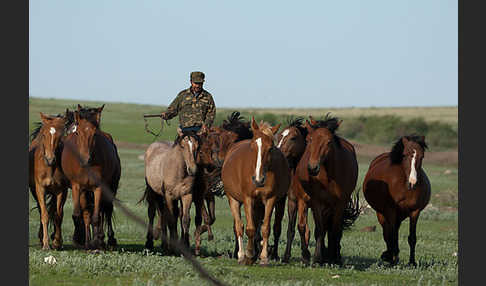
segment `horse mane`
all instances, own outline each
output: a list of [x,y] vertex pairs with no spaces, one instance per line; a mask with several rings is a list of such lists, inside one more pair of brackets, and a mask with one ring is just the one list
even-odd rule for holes
[[287,123],[288,127],[293,127],[297,128],[304,138],[305,139],[308,133],[308,130],[304,127],[303,123],[304,119],[305,118],[301,117],[294,118],[291,117],[287,119]]
[[240,112],[238,111],[233,111],[223,122],[221,126],[224,129],[228,131],[232,131],[238,135],[236,142],[247,139],[251,139],[253,137],[253,133],[251,130],[249,122],[244,122],[244,117],[240,116]]
[[[79,115],[81,119],[85,119],[97,127],[95,128],[99,128],[99,123],[93,117],[93,115],[97,114],[98,110],[98,108],[91,107],[87,106],[83,106],[79,111]],[[75,111],[68,110],[67,115],[66,113],[67,120],[66,125],[67,127],[71,126],[74,122],[75,121],[74,117],[74,113]],[[77,108],[72,108],[75,109]]]
[[339,126],[339,119],[336,117],[330,116],[330,115],[329,111],[325,116],[323,120],[316,120],[317,124],[313,125],[312,124],[310,125],[314,128],[326,128],[334,135]]
[[259,125],[259,128],[261,132],[270,137],[273,138],[272,126],[267,122],[263,122],[263,123]]
[[328,112],[325,116],[323,120],[316,120],[317,124],[313,125],[311,124],[312,128],[326,128],[330,131],[333,136],[333,139],[335,143],[336,143],[338,147],[342,147],[340,137],[335,133],[336,131],[339,127],[339,122],[340,124],[338,117],[336,117],[330,116],[330,112]]
[[181,136],[180,137],[178,133],[175,139],[173,145],[172,143],[172,148],[174,148],[181,142],[184,137],[189,136],[196,138],[197,141],[200,146],[201,142],[201,139],[197,132],[192,130],[187,130],[189,131],[183,131],[183,135]]
[[403,160],[403,156],[404,146],[402,140],[402,138],[406,138],[407,140],[415,142],[420,145],[423,150],[427,149],[428,147],[424,140],[422,140],[422,137],[414,134],[410,135],[408,135],[400,137],[394,144],[389,155],[392,162],[392,164],[398,164],[402,162]]

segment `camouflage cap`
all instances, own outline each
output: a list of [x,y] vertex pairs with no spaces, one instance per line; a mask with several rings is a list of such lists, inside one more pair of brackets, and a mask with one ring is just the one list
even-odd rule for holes
[[191,72],[190,76],[190,80],[195,83],[203,83],[204,81],[205,76],[203,72],[197,71],[193,71],[195,72]]

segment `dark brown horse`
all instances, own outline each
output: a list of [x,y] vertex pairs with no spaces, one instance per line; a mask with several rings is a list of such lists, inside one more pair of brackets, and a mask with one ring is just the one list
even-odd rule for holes
[[[291,172],[292,181],[296,168],[306,148],[306,137],[308,132],[303,123],[303,118],[299,117],[288,121],[288,126],[282,129],[277,136],[277,146],[282,152],[288,161]],[[295,193],[292,187],[292,182],[288,194],[288,208],[287,206],[289,221],[287,232],[287,245],[284,257],[282,262],[286,262],[290,261],[292,244],[295,233],[295,227],[297,216],[297,207],[300,201],[301,215],[299,218],[299,229],[305,239],[301,241],[301,245],[308,245],[310,232],[307,222],[307,215],[308,209],[302,199],[298,200],[298,194]],[[278,226],[283,216],[283,212],[280,216],[277,212],[274,227],[274,235],[280,234]],[[277,247],[274,246],[274,252],[273,257],[278,258]],[[278,237],[275,242],[278,246]]]
[[429,180],[422,167],[422,161],[427,147],[424,136],[402,136],[394,145],[391,152],[378,155],[371,163],[363,183],[363,192],[366,200],[375,211],[379,222],[382,226],[386,249],[381,256],[383,260],[394,264],[398,263],[399,257],[398,235],[401,222],[408,217],[410,221],[410,227],[408,241],[410,248],[409,264],[415,266],[416,227],[420,212],[424,209],[430,200],[431,188]]
[[61,227],[63,216],[63,209],[68,191],[69,186],[69,182],[64,175],[61,168],[61,155],[63,147],[63,137],[65,133],[66,125],[66,120],[65,116],[50,116],[40,113],[41,118],[41,122],[31,135],[32,141],[29,147],[29,185],[30,191],[36,202],[39,210],[41,222],[38,235],[43,249],[49,249],[48,226],[49,221],[54,221],[55,229],[52,245],[53,249],[61,249],[63,243]]
[[[257,124],[252,117],[251,127],[253,134],[253,139],[244,140],[232,145],[224,160],[221,176],[226,194],[234,220],[235,239],[238,244],[238,263],[253,264],[256,258],[255,233],[261,229],[262,245],[260,256],[260,264],[264,265],[268,264],[268,242],[270,231],[270,220],[276,202],[283,198],[287,193],[290,182],[290,173],[287,162],[280,150],[274,146],[273,138],[281,124],[273,127],[265,123]],[[241,218],[240,209],[242,204],[245,206],[246,230],[248,241],[246,254],[243,247],[243,224]]]
[[[321,264],[325,262],[336,264],[341,264],[340,244],[343,228],[352,224],[359,214],[358,204],[353,206],[351,197],[356,185],[358,174],[358,165],[354,148],[348,141],[335,134],[335,132],[341,123],[337,118],[326,115],[325,119],[317,121],[310,118],[310,123],[306,120],[305,126],[308,132],[306,148],[297,166],[292,185],[292,189],[298,199],[299,216],[304,216],[304,207],[311,207],[315,223],[314,235],[316,240],[314,262]],[[305,244],[301,246],[305,264],[309,262],[310,255],[307,249],[308,245]],[[305,242],[305,234],[299,222],[299,231],[301,235],[301,242]],[[324,239],[327,232],[328,236],[328,250],[325,246]],[[303,206],[300,208],[301,201]]]
[[[99,126],[102,111],[104,106],[93,110],[84,110],[80,105],[74,113],[74,126],[65,140],[65,146],[62,153],[62,168],[66,176],[70,180],[72,192],[73,208],[73,220],[75,227],[73,242],[76,246],[84,245],[85,249],[105,247],[103,226],[106,225],[108,229],[108,247],[113,248],[117,245],[112,225],[113,201],[117,192],[121,171],[121,166],[117,149],[110,134],[102,131]],[[91,242],[91,224],[93,228],[93,239]]]

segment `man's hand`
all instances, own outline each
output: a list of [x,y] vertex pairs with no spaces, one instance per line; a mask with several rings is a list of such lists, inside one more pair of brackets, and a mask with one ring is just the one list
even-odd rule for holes
[[167,120],[168,117],[166,113],[164,112],[162,112],[161,115],[161,119],[163,120]]

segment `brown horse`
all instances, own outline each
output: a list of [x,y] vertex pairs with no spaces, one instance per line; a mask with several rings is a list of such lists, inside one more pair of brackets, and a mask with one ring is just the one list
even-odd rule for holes
[[[249,123],[244,121],[244,117],[242,117],[238,111],[234,111],[224,120],[220,127],[212,127],[207,135],[202,142],[198,158],[199,174],[196,178],[195,188],[197,189],[195,201],[196,207],[196,214],[195,221],[196,229],[194,234],[196,243],[195,252],[197,256],[200,252],[201,234],[208,230],[208,241],[213,238],[211,227],[215,220],[215,205],[214,196],[224,196],[224,191],[221,187],[221,170],[224,159],[231,145],[239,141],[252,138],[252,134]],[[205,207],[201,202],[202,198],[197,198],[201,196],[206,200],[208,212]],[[201,214],[205,224],[201,226]]]
[[31,134],[32,141],[29,147],[29,186],[31,193],[35,200],[39,210],[41,222],[38,235],[43,249],[49,249],[48,226],[49,221],[54,221],[55,227],[52,245],[53,249],[61,249],[63,244],[61,226],[63,218],[63,209],[68,191],[69,186],[69,182],[64,175],[61,168],[61,154],[63,146],[62,142],[66,127],[66,118],[60,115],[56,116],[50,116],[40,113],[41,118],[41,122],[38,126]]
[[[353,206],[351,195],[355,188],[358,175],[358,165],[354,148],[348,141],[334,134],[341,122],[337,118],[326,115],[325,119],[317,121],[310,118],[310,123],[306,120],[305,126],[308,132],[306,148],[297,166],[292,184],[292,188],[298,199],[299,215],[302,221],[305,207],[311,207],[315,223],[315,229],[314,234],[316,242],[314,262],[321,264],[325,262],[336,264],[341,264],[340,244],[343,228],[351,225],[357,218],[359,214],[358,204]],[[307,249],[308,245],[304,243],[301,248],[304,262],[308,264],[310,255]],[[299,231],[301,235],[301,242],[305,242],[304,228],[299,224]],[[328,233],[328,252],[325,246],[324,241],[326,233]]]
[[[74,112],[74,126],[70,133],[65,140],[65,146],[62,153],[62,168],[66,176],[70,180],[72,192],[73,208],[73,220],[75,227],[73,242],[76,246],[84,245],[84,249],[105,247],[103,225],[106,224],[108,229],[108,247],[113,248],[117,245],[112,225],[113,201],[117,192],[121,171],[121,166],[117,149],[110,134],[104,132],[99,128],[101,113],[104,106],[93,110],[85,110],[78,104],[78,110]],[[93,225],[93,239],[91,242],[91,225]]]
[[[234,220],[235,239],[238,243],[238,263],[253,264],[256,258],[255,243],[255,234],[261,228],[261,234],[263,239],[260,257],[260,264],[264,265],[268,264],[268,240],[270,232],[270,222],[275,203],[286,195],[290,182],[290,173],[286,159],[280,151],[274,145],[273,138],[281,124],[273,127],[265,123],[257,124],[252,117],[251,127],[253,134],[253,139],[244,140],[232,145],[225,158],[222,169],[222,179],[225,191]],[[248,239],[246,254],[243,247],[243,225],[240,212],[241,204],[245,206],[246,226],[246,232]]]
[[424,136],[402,136],[394,145],[391,152],[381,154],[372,161],[363,182],[363,192],[366,200],[375,211],[383,230],[383,235],[386,245],[386,249],[380,257],[393,265],[398,263],[399,257],[398,235],[401,222],[408,217],[410,218],[410,225],[408,241],[410,248],[409,264],[415,266],[416,227],[420,212],[424,209],[430,200],[431,188],[429,180],[422,167],[422,161],[427,147]]
[[[295,170],[306,148],[306,137],[308,132],[303,123],[303,118],[299,117],[289,121],[288,126],[278,133],[277,138],[277,146],[282,152],[288,161],[291,172],[291,178],[294,179]],[[295,225],[297,217],[297,207],[300,202],[301,214],[299,218],[299,229],[305,239],[301,241],[301,245],[308,245],[310,232],[307,222],[307,213],[308,209],[303,200],[299,198],[292,187],[292,181],[288,194],[288,203],[287,207],[289,222],[287,232],[287,245],[282,262],[290,262],[292,244],[295,234]],[[274,226],[274,237],[279,229],[275,225],[278,225],[282,219],[283,214],[279,215],[277,213]],[[274,246],[273,252],[273,257],[278,258],[277,247]],[[276,239],[276,245],[278,245],[278,239]]]
[[198,168],[196,161],[197,154],[201,144],[200,138],[207,130],[205,126],[198,132],[184,132],[178,127],[178,136],[173,144],[165,142],[156,142],[151,144],[147,149],[145,153],[145,172],[146,188],[144,197],[149,204],[148,214],[149,220],[149,228],[147,234],[147,240],[145,246],[150,249],[153,248],[153,241],[154,237],[153,226],[153,222],[155,215],[155,210],[157,210],[159,215],[159,221],[158,232],[162,230],[162,237],[163,247],[166,242],[166,225],[170,229],[170,239],[174,241],[177,239],[177,218],[179,217],[178,202],[182,201],[182,238],[184,245],[189,246],[190,207],[193,201],[193,187]]

